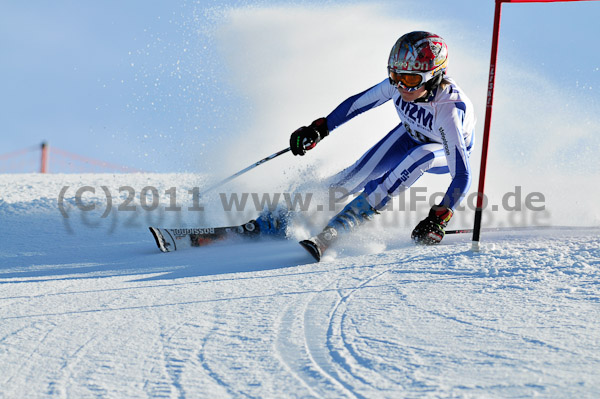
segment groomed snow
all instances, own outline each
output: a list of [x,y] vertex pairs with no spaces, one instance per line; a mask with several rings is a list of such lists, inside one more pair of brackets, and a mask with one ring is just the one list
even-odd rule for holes
[[[158,188],[162,205],[170,200],[165,191],[176,184],[181,193],[204,182],[194,175],[0,175],[0,398],[162,398],[437,398],[442,397],[485,398],[595,398],[600,397],[600,244],[598,229],[583,228],[483,234],[483,252],[470,252],[470,235],[448,236],[439,247],[415,247],[409,242],[407,229],[390,229],[378,235],[373,231],[342,244],[317,265],[293,240],[225,243],[166,254],[159,253],[146,226],[182,222],[195,226],[197,215],[184,212],[178,216],[140,209],[139,191],[147,185]],[[127,194],[117,199],[118,187],[133,186],[138,194],[136,211],[113,211],[102,219],[107,201],[101,187],[106,185],[118,205]],[[75,191],[84,186],[94,187],[97,193],[85,192],[83,205],[96,205],[98,209],[85,213],[76,208]],[[59,193],[66,185],[64,209],[70,218],[63,218],[58,206]],[[205,216],[207,222],[225,222],[219,214]]]

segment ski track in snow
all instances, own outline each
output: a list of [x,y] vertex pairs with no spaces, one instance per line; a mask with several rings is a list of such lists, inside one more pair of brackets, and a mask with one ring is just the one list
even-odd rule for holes
[[[143,398],[318,398],[559,397],[600,398],[600,259],[598,229],[484,234],[484,252],[468,252],[470,237],[450,236],[439,247],[413,247],[400,230],[376,243],[348,242],[333,251],[317,265],[295,242],[223,243],[210,247],[160,254],[146,228],[144,211],[125,216],[136,226],[121,226],[121,219],[71,216],[66,226],[55,200],[61,186],[119,184],[169,186],[173,176],[146,175],[119,177],[99,175],[65,176],[3,176],[0,181],[0,215],[3,220],[0,255],[0,398]],[[183,190],[196,184],[193,176],[179,176]]]

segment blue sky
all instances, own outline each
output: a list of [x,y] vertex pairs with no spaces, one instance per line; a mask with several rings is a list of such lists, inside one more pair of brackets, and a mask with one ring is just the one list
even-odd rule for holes
[[[215,156],[236,145],[239,132],[247,132],[239,141],[247,153],[233,169],[245,167],[248,159],[259,159],[286,145],[286,137],[302,119],[308,123],[319,115],[280,110],[277,106],[292,96],[283,84],[279,92],[268,92],[273,98],[269,110],[259,106],[255,98],[242,88],[235,68],[243,68],[243,60],[232,65],[232,53],[237,51],[234,40],[223,38],[223,31],[229,29],[231,9],[290,8],[294,13],[305,8],[317,16],[321,7],[328,10],[372,2],[322,2],[183,1],[153,2],[135,1],[57,1],[4,2],[0,15],[0,46],[2,50],[0,111],[0,154],[37,144],[44,140],[57,147],[86,156],[147,171],[168,172],[198,172],[215,166]],[[521,92],[510,101],[520,101],[522,110],[528,107],[528,96],[537,97],[540,80],[553,83],[555,100],[581,109],[583,103],[589,113],[599,114],[600,55],[597,49],[597,17],[600,13],[600,2],[578,2],[541,4],[504,4],[503,11],[498,85],[511,82],[517,69],[532,74],[520,86]],[[473,73],[483,77],[487,73],[494,7],[493,0],[452,1],[434,0],[428,1],[379,1],[378,11],[389,20],[423,21],[428,30],[451,32],[454,40],[478,62]],[[274,116],[286,115],[289,125],[281,124],[281,135],[262,134],[256,120],[268,120],[270,111]],[[306,24],[306,34],[318,35],[328,22],[320,20],[318,24]],[[361,72],[374,83],[385,77],[382,70]],[[377,20],[365,20],[362,33],[367,41]],[[470,88],[472,98],[485,94],[485,81]],[[353,92],[328,93],[341,101]],[[301,66],[289,73],[296,79],[303,79]],[[295,54],[308,65],[312,53]],[[251,80],[269,79],[269,70],[262,76],[253,75]],[[389,37],[385,45],[391,48],[397,37]],[[252,136],[252,149],[245,144],[246,136]],[[404,26],[398,26],[397,36],[405,33]],[[566,110],[546,109],[552,115]],[[268,59],[270,54],[255,54]],[[386,56],[378,62],[385,66]],[[483,129],[482,117],[478,129]],[[459,63],[465,69],[470,65]]]

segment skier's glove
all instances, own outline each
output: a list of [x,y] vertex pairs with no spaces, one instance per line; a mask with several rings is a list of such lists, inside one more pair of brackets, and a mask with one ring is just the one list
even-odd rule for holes
[[418,224],[412,232],[411,237],[416,244],[431,245],[440,243],[445,234],[444,229],[447,225],[453,214],[451,209],[441,206],[433,206],[431,209],[427,217]]
[[293,132],[290,138],[290,147],[293,154],[303,156],[309,150],[315,147],[317,143],[329,134],[327,127],[327,122],[326,118],[319,118],[311,123],[308,127],[304,126]]

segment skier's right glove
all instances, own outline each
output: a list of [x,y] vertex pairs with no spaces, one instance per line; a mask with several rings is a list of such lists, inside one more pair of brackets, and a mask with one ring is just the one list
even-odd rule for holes
[[291,150],[294,155],[305,155],[307,151],[315,147],[317,143],[329,134],[327,127],[327,122],[326,118],[319,118],[311,123],[309,126],[304,126],[296,130],[290,137],[290,146]]
[[453,214],[452,210],[443,206],[433,206],[430,211],[427,217],[418,224],[412,232],[411,237],[416,244],[431,245],[440,243],[445,234],[444,228],[446,227]]

